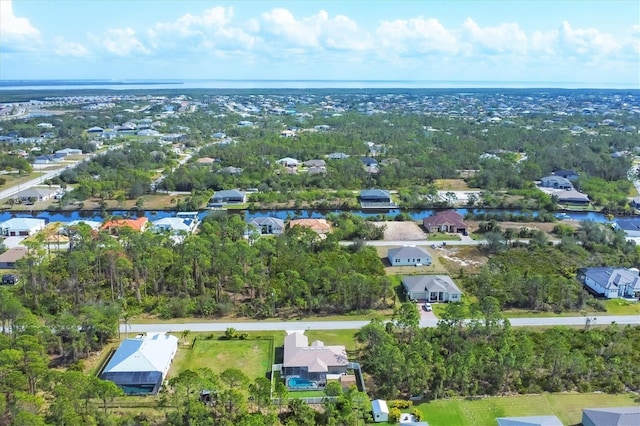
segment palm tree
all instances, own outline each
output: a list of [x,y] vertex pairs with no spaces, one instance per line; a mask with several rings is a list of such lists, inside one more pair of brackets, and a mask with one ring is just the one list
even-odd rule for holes
[[183,342],[184,345],[188,345],[188,337],[190,336],[191,332],[190,330],[186,329],[182,331],[181,335]]

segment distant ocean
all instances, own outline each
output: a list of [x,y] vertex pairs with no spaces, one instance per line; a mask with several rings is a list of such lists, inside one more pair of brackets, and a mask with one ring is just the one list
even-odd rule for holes
[[470,88],[485,89],[499,88],[512,89],[544,88],[567,89],[640,89],[639,84],[611,83],[562,82],[508,81],[439,81],[417,80],[220,80],[209,79],[205,80],[0,80],[0,91],[33,90],[66,90],[89,89],[134,90],[147,89],[151,90],[164,89],[341,89],[456,89]]

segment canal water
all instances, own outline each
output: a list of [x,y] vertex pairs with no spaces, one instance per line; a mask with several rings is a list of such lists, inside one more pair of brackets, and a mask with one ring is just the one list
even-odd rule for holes
[[[41,218],[49,222],[60,222],[64,223],[77,220],[104,221],[103,211],[81,211],[65,212],[46,211],[30,212],[0,212],[0,222],[17,217]],[[242,215],[246,219],[258,217],[276,217],[284,220],[294,218],[323,218],[332,213],[340,213],[345,210],[287,209],[289,210],[228,210],[224,213]],[[417,210],[387,209],[389,210],[351,210],[352,213],[363,217],[387,216],[392,218],[402,213],[409,215],[412,220],[419,221],[434,214],[437,209]],[[175,211],[151,210],[136,212],[138,211],[107,211],[108,216],[132,217],[132,218],[144,216],[153,221],[163,218],[177,216]],[[508,209],[456,209],[460,214],[465,215],[470,211],[476,214],[504,214],[537,216],[537,212]],[[565,212],[571,220],[584,221],[609,222],[605,214],[594,212]],[[203,210],[199,212],[200,220],[212,213],[221,213],[222,211]]]

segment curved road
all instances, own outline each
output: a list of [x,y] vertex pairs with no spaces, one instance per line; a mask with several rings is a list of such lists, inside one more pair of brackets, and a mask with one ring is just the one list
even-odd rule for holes
[[[220,332],[232,327],[239,331],[273,331],[296,330],[320,330],[359,329],[370,322],[364,319],[363,321],[280,321],[230,322],[191,323],[173,323],[131,324],[125,325],[121,324],[119,331],[136,333],[151,332],[180,332],[186,330],[194,332]],[[518,327],[526,326],[533,327],[566,326],[585,326],[587,317],[553,317],[530,318],[513,318],[509,320],[513,326]],[[591,325],[608,325],[614,323],[622,325],[640,325],[640,315],[629,315],[625,316],[602,316],[588,317],[591,320]],[[438,319],[422,319],[419,327],[436,327]]]

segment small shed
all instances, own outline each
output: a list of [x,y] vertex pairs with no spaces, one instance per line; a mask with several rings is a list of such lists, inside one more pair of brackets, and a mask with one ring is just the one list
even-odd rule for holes
[[383,422],[388,422],[389,416],[389,411],[388,406],[385,400],[376,399],[371,402],[372,406],[372,410],[374,422],[378,423]]

